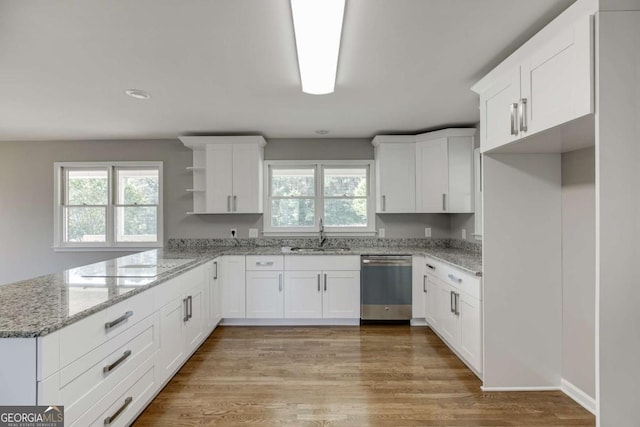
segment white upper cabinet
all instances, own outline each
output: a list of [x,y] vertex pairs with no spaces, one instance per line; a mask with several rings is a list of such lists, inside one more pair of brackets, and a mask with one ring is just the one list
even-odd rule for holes
[[472,88],[480,97],[481,135],[481,148],[484,152],[554,127],[594,112],[594,55],[592,18],[589,14],[576,17],[562,17],[569,22],[558,22],[545,28]]
[[474,196],[473,179],[473,154],[475,129],[449,129],[417,135],[416,140],[416,211],[420,213],[468,213],[473,212],[473,200]]
[[195,137],[180,137],[181,141],[188,147],[193,150],[193,167],[189,168],[194,172],[194,188],[187,190],[193,192],[194,202],[194,213],[208,213],[212,214],[233,213],[263,213],[263,147],[267,144],[262,136],[233,136],[227,137],[197,136]]
[[374,138],[372,143],[375,147],[376,179],[376,213],[416,213],[415,192],[416,179],[415,170],[415,137],[402,135],[379,135]]

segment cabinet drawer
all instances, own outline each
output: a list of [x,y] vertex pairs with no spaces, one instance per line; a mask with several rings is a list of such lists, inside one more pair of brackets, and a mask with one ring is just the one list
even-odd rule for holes
[[276,255],[277,256],[246,256],[246,271],[260,271],[264,270],[273,271],[282,271],[284,268],[284,258],[281,254],[280,256]]
[[474,298],[481,299],[481,279],[475,276],[473,276],[445,263],[439,262],[427,257],[425,262],[427,263],[426,270],[427,274],[432,274],[458,290]]
[[72,422],[95,404],[111,389],[126,378],[139,366],[156,352],[158,346],[157,333],[157,326],[154,320],[155,314],[135,325],[126,332],[111,340],[65,368],[60,373],[60,390],[59,397],[65,408],[65,415],[68,422]]
[[300,256],[292,255],[294,256],[285,256],[285,270],[290,271],[316,271],[321,270],[342,271],[360,271],[360,257],[351,255],[332,255],[308,256],[304,255]]
[[153,292],[143,292],[79,321],[60,330],[60,367],[66,366],[110,339],[122,333],[152,313],[154,309]]
[[102,427],[107,426],[129,426],[134,418],[150,400],[158,386],[156,378],[155,366],[149,359],[149,363],[145,363],[139,366],[132,374],[106,394],[100,402],[86,412],[71,426],[75,427],[96,426]]

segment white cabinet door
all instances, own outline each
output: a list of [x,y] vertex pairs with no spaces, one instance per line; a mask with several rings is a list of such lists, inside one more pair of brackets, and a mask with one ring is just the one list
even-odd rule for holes
[[440,324],[438,331],[447,342],[453,347],[457,349],[459,345],[460,328],[460,324],[458,316],[455,312],[455,289],[447,284],[434,278],[433,281],[438,282],[438,306],[440,318],[438,319]]
[[412,318],[417,319],[425,319],[425,307],[426,309],[425,300],[426,295],[425,278],[425,256],[413,256],[412,261],[412,285]]
[[452,213],[473,213],[474,192],[473,181],[473,137],[448,137],[448,164],[447,173],[448,191],[446,203],[447,212]]
[[360,271],[326,271],[322,273],[323,275],[323,287],[322,318],[340,318],[344,319],[351,318],[355,319],[360,318]]
[[162,382],[168,378],[179,368],[186,357],[184,335],[186,308],[185,300],[182,298],[177,298],[160,309],[160,351],[158,359],[160,362],[159,370]]
[[222,296],[223,318],[246,318],[246,309],[245,300],[246,296],[245,289],[245,256],[224,256],[222,259]]
[[436,281],[433,280],[433,276],[427,273],[425,276],[426,280],[425,309],[425,318],[430,327],[434,330],[440,332],[441,305],[439,303],[440,299],[444,291],[441,290]]
[[279,271],[246,271],[246,302],[247,318],[282,318],[284,315],[284,283],[283,272]]
[[416,212],[415,195],[415,143],[382,143],[376,148],[377,182],[377,213],[411,213]]
[[202,283],[191,288],[186,295],[187,300],[188,316],[189,318],[185,324],[185,333],[187,350],[189,353],[201,343],[205,336],[204,330],[205,322],[205,299],[204,284]]
[[[483,152],[506,144],[519,138],[517,118],[517,105],[520,99],[520,67],[516,67],[509,73],[500,79],[497,79],[491,87],[481,94],[480,99],[481,131],[481,148]],[[516,104],[515,109],[512,109],[513,104]]]
[[206,213],[230,213],[232,208],[232,171],[233,149],[231,144],[207,144],[206,149]]
[[212,319],[214,329],[222,319],[222,300],[221,277],[221,265],[222,259],[218,258],[213,261],[213,274],[211,288],[210,299],[211,297],[210,306]]
[[284,282],[285,291],[284,318],[322,318],[322,296],[321,271],[286,271]]
[[480,301],[465,294],[460,294],[458,298],[459,307],[460,339],[459,351],[469,364],[479,372],[482,372],[482,363],[481,316]]
[[232,179],[233,183],[232,204],[232,211],[235,213],[262,213],[262,185],[263,178],[262,167],[263,161],[262,148],[256,144],[239,144],[233,146],[233,168]]
[[522,64],[522,98],[527,100],[526,111],[527,119],[525,135],[536,133],[593,112],[593,88],[592,39],[591,35],[593,31],[590,17],[584,17],[579,22],[563,31],[539,49]]
[[447,198],[449,182],[449,167],[447,137],[418,143],[417,148],[416,170],[417,192],[417,212],[428,213],[436,213],[447,212]]

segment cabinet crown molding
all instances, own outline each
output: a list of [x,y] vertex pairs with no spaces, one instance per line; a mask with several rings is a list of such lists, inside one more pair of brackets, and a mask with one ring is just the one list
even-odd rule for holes
[[376,135],[372,141],[372,145],[376,147],[383,143],[415,143],[415,135]]
[[476,128],[448,128],[446,129],[430,132],[419,134],[415,136],[415,142],[421,142],[443,138],[452,137],[471,137],[475,136],[476,132]]
[[257,144],[262,147],[266,145],[266,141],[263,136],[255,135],[246,135],[242,136],[179,136],[180,141],[187,147],[193,150],[202,150],[207,144]]

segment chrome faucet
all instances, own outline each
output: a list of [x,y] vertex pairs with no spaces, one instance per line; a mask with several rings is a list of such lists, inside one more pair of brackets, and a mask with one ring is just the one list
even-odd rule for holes
[[325,243],[326,239],[324,227],[323,220],[324,219],[320,218],[319,223],[319,246],[321,247]]

